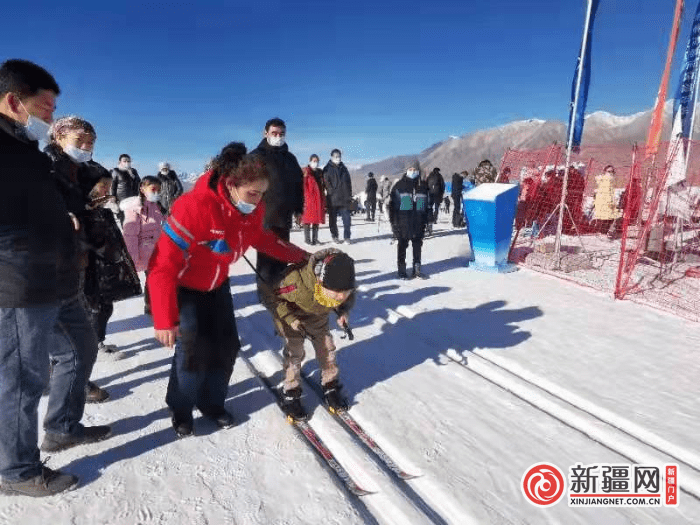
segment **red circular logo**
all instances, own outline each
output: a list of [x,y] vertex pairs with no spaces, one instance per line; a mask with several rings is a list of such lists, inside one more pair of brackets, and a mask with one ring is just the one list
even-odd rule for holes
[[523,477],[521,486],[524,494],[531,503],[538,506],[548,506],[557,503],[563,495],[565,486],[564,477],[559,468],[551,464],[545,463],[540,463],[531,466],[526,472]]

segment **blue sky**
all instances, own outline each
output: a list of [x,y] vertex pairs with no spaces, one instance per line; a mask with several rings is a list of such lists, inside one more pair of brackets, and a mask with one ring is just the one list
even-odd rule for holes
[[[99,133],[94,158],[109,168],[115,166],[119,153],[128,152],[141,174],[155,173],[158,160],[169,160],[177,171],[200,172],[205,162],[231,140],[242,140],[252,149],[260,140],[265,121],[275,115],[287,120],[289,148],[304,165],[311,153],[318,153],[325,164],[333,147],[343,150],[345,162],[352,165],[400,154],[415,153],[445,138],[528,118],[567,120],[573,72],[581,41],[585,11],[584,0],[498,0],[310,1],[256,0],[249,2],[51,2],[14,2],[3,7],[2,59],[25,57],[51,70],[62,89],[56,115],[77,114],[92,122]],[[593,40],[592,76],[587,111],[604,110],[624,116],[653,106],[664,65],[675,0],[600,0]],[[672,96],[696,3],[688,0],[671,84]]]

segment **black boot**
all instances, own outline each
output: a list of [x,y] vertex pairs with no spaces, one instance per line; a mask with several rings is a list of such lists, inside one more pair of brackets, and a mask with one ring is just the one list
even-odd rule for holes
[[406,267],[405,263],[401,264],[400,262],[398,265],[398,277],[401,279],[408,279],[408,276],[406,271]]
[[306,224],[303,226],[304,234],[304,240],[307,245],[311,245],[312,244],[311,240],[310,231],[310,225]]
[[429,277],[421,271],[421,264],[419,263],[414,263],[411,278],[415,278],[426,279]]
[[299,387],[282,392],[282,398],[281,407],[290,422],[295,421],[305,421],[309,419],[309,417],[301,403],[301,399],[302,391],[300,387]]
[[348,402],[342,392],[342,387],[338,381],[334,380],[329,382],[323,386],[324,403],[330,412],[333,413],[343,412],[348,410],[349,406]]
[[313,225],[312,230],[312,245],[316,245],[320,244],[318,240],[318,225]]

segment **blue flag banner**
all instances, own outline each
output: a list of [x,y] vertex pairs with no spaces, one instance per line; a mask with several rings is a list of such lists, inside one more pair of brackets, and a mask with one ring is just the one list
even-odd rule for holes
[[[600,0],[588,0],[588,6],[587,11],[590,13],[586,22],[586,30],[584,31],[585,47],[582,46],[582,50],[581,54],[578,58],[572,85],[572,94],[570,106],[570,110],[569,123],[567,133],[567,142],[571,137],[571,144],[566,146],[576,147],[580,146],[584,124],[584,116],[587,100],[588,90],[590,82],[591,58],[593,24],[598,6]],[[581,71],[581,79],[579,84],[579,71]]]
[[677,90],[674,105],[674,121],[680,111],[681,130],[680,133],[683,138],[690,138],[692,131],[690,128],[694,111],[695,111],[694,105],[696,98],[697,82],[698,71],[700,56],[698,49],[700,42],[700,2],[699,2],[692,25],[690,37],[686,50],[679,84]]

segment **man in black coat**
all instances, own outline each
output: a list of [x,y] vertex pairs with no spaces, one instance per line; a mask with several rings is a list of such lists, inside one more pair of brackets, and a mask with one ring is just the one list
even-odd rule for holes
[[366,221],[374,221],[377,202],[377,195],[378,185],[373,173],[369,172],[367,176],[368,177],[365,190],[366,196]]
[[[326,186],[329,218],[329,227],[333,240],[337,243],[345,242],[346,244],[350,244],[351,232],[351,211],[353,198],[352,193],[352,185],[349,172],[346,167],[342,162],[342,152],[338,149],[331,150],[331,159],[323,169],[323,175]],[[343,242],[339,238],[339,234],[337,224],[337,215],[340,214],[343,222],[344,233]]]
[[[283,239],[289,242],[293,215],[302,213],[304,205],[303,180],[303,173],[295,156],[290,152],[286,143],[286,124],[282,119],[274,118],[267,121],[264,132],[264,138],[252,153],[258,155],[264,160],[269,172],[269,186],[263,198],[265,205],[264,227]],[[287,265],[258,251],[256,267],[258,274],[258,280],[262,279],[268,285],[278,279]]]
[[431,224],[430,228],[432,229],[432,224],[437,224],[438,215],[442,202],[445,189],[445,184],[444,179],[440,171],[439,167],[435,167],[428,176],[427,180],[431,210],[431,216],[430,220]]
[[140,178],[137,171],[131,167],[131,157],[127,154],[120,154],[119,161],[117,168],[113,168],[111,172],[113,180],[110,194],[116,197],[118,203],[130,197],[139,195]]
[[183,186],[176,173],[167,162],[160,162],[157,177],[161,181],[160,201],[159,201],[166,215],[168,215],[173,204],[176,199],[183,194],[184,190]]
[[3,415],[3,423],[0,427],[0,492],[38,497],[61,493],[78,483],[78,477],[47,468],[41,461],[38,446],[38,407],[41,396],[48,382],[49,350],[56,341],[55,329],[59,310],[59,276],[64,265],[70,263],[74,254],[74,224],[51,175],[51,160],[38,149],[38,139],[47,140],[49,127],[60,90],[52,75],[36,64],[23,60],[8,60],[0,66],[0,194],[0,411]]

